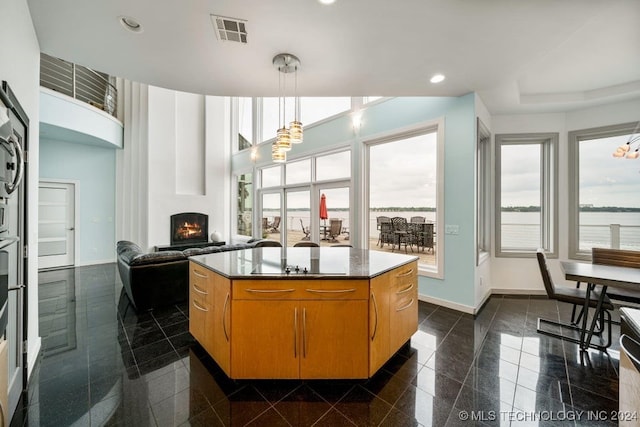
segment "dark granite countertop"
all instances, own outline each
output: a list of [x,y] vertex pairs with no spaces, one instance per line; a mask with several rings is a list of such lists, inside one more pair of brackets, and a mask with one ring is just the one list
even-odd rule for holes
[[627,325],[634,331],[637,337],[640,337],[640,310],[626,307],[622,307],[624,308],[620,308],[620,313],[621,317],[625,320]]
[[296,247],[277,248],[273,247],[264,247],[243,250],[223,252],[194,256],[189,259],[211,270],[231,279],[303,279],[307,278],[312,279],[367,279],[371,278],[418,259],[417,256],[342,247],[328,247],[318,248]]

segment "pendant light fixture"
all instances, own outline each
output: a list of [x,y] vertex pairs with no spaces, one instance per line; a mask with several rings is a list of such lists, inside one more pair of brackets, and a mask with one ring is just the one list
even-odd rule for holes
[[[279,75],[279,82],[278,105],[279,114],[278,118],[280,126],[277,131],[276,140],[272,146],[272,161],[281,163],[286,161],[286,152],[290,150],[292,143],[298,143],[302,142],[302,125],[298,119],[297,77],[297,70],[300,63],[299,59],[294,55],[285,53],[276,55],[273,59],[272,63],[278,69]],[[295,110],[294,115],[294,120],[290,124],[290,128],[286,128],[286,74],[295,72],[295,88],[294,97],[295,101],[294,106]]]

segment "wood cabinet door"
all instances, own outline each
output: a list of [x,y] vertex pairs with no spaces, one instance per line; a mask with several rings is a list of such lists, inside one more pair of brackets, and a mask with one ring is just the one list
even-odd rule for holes
[[213,303],[207,319],[207,331],[211,344],[210,354],[226,374],[230,376],[230,359],[231,345],[230,340],[231,336],[230,325],[231,299],[231,293],[230,280],[217,274],[212,274],[210,281],[211,281],[209,289],[212,294]]
[[390,329],[391,331],[390,338],[391,353],[397,351],[404,343],[408,341],[417,330],[418,310],[418,295],[417,264],[413,263],[401,268],[396,269],[395,283],[391,291],[390,302]]
[[300,312],[297,301],[277,300],[261,300],[234,300],[231,315],[232,332],[231,343],[231,376],[235,379],[269,378],[290,379],[299,377],[299,362],[301,333],[299,329],[299,323]]
[[207,320],[207,315],[210,308],[208,304],[196,294],[195,296],[193,289],[190,289],[189,308],[189,331],[194,338],[209,352],[208,335],[206,330]]
[[390,272],[377,277],[371,280],[370,288],[369,311],[369,377],[376,373],[391,355],[390,348],[390,327],[389,323],[390,313],[390,295],[392,283],[391,274],[394,272]]
[[302,339],[301,344],[300,377],[304,379],[339,378],[368,378],[368,300],[309,300],[300,302]]

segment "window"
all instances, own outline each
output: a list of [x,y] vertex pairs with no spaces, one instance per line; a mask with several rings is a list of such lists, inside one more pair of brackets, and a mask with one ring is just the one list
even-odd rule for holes
[[444,124],[440,120],[434,124],[425,125],[378,141],[368,141],[368,192],[369,196],[368,225],[368,249],[386,251],[390,248],[404,250],[410,246],[420,258],[418,262],[423,273],[432,277],[443,277],[443,237],[444,232],[443,197],[443,144]]
[[[261,168],[262,184],[258,190],[259,198],[262,202],[262,211],[258,216],[262,217],[262,236],[281,241],[283,245],[291,246],[301,241],[313,241],[323,246],[329,246],[339,243],[350,243],[351,193],[351,155],[349,150],[339,151],[287,162],[282,166]],[[328,218],[320,218],[319,210],[321,197],[324,193],[328,214]],[[319,171],[322,181],[313,178],[312,171]],[[339,226],[331,227],[332,219],[340,222]],[[284,215],[281,219],[278,215],[281,209]],[[284,182],[280,181],[284,170]],[[276,227],[272,224],[280,224]]]
[[252,98],[238,98],[238,150],[243,150],[249,148],[253,145],[253,102]]
[[286,184],[291,185],[291,184],[306,183],[310,182],[311,178],[311,159],[304,159],[302,160],[289,162],[285,164],[286,178]]
[[261,170],[262,174],[261,187],[264,188],[277,186],[281,186],[281,170],[283,169],[279,166],[264,168]]
[[507,257],[534,257],[537,248],[542,248],[552,256],[557,256],[557,148],[558,134],[528,134],[496,135],[496,256]]
[[300,98],[300,115],[303,126],[308,126],[321,120],[351,109],[351,97],[314,97],[312,98]]
[[349,178],[351,169],[351,155],[350,150],[317,157],[316,162],[316,181],[323,181],[337,179]]
[[275,97],[268,98],[262,98],[262,111],[261,130],[262,128],[261,142],[267,141],[276,137],[277,130],[282,126],[282,118],[278,114],[284,114],[285,122],[288,128],[290,122],[294,117],[294,97],[289,97],[285,99],[286,109],[280,110],[279,112],[278,103],[279,98]]
[[570,162],[569,189],[569,225],[570,229],[569,250],[569,257],[576,259],[590,259],[592,247],[640,250],[640,189],[639,162],[612,156],[618,146],[625,145],[632,135],[637,134],[638,122],[569,132],[569,156]]
[[491,175],[491,143],[490,132],[478,118],[477,123],[477,146],[476,169],[477,175],[476,179],[477,187],[476,191],[477,207],[477,221],[476,228],[477,234],[476,238],[477,242],[477,264],[481,263],[481,257],[487,255],[490,251],[490,207],[491,187],[490,183]]
[[382,98],[381,96],[369,96],[367,97],[363,97],[363,104],[371,103],[372,102]]
[[252,236],[252,223],[253,201],[253,189],[252,174],[248,173],[237,176],[238,205],[237,206],[237,234],[245,236]]

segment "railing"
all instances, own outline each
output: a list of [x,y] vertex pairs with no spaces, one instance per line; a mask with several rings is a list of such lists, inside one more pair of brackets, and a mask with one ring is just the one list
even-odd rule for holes
[[98,72],[86,67],[79,65],[41,53],[40,80],[41,86],[64,94],[89,104],[106,112],[115,117],[117,101],[117,88],[110,82],[113,78],[104,73]]
[[[582,251],[590,251],[592,247],[598,247],[616,249],[640,250],[640,226],[632,225],[609,224],[591,225],[581,224],[579,232],[579,249]],[[501,231],[502,243],[502,248],[536,248],[540,246],[539,238],[540,234],[540,224],[521,224],[503,223]]]

